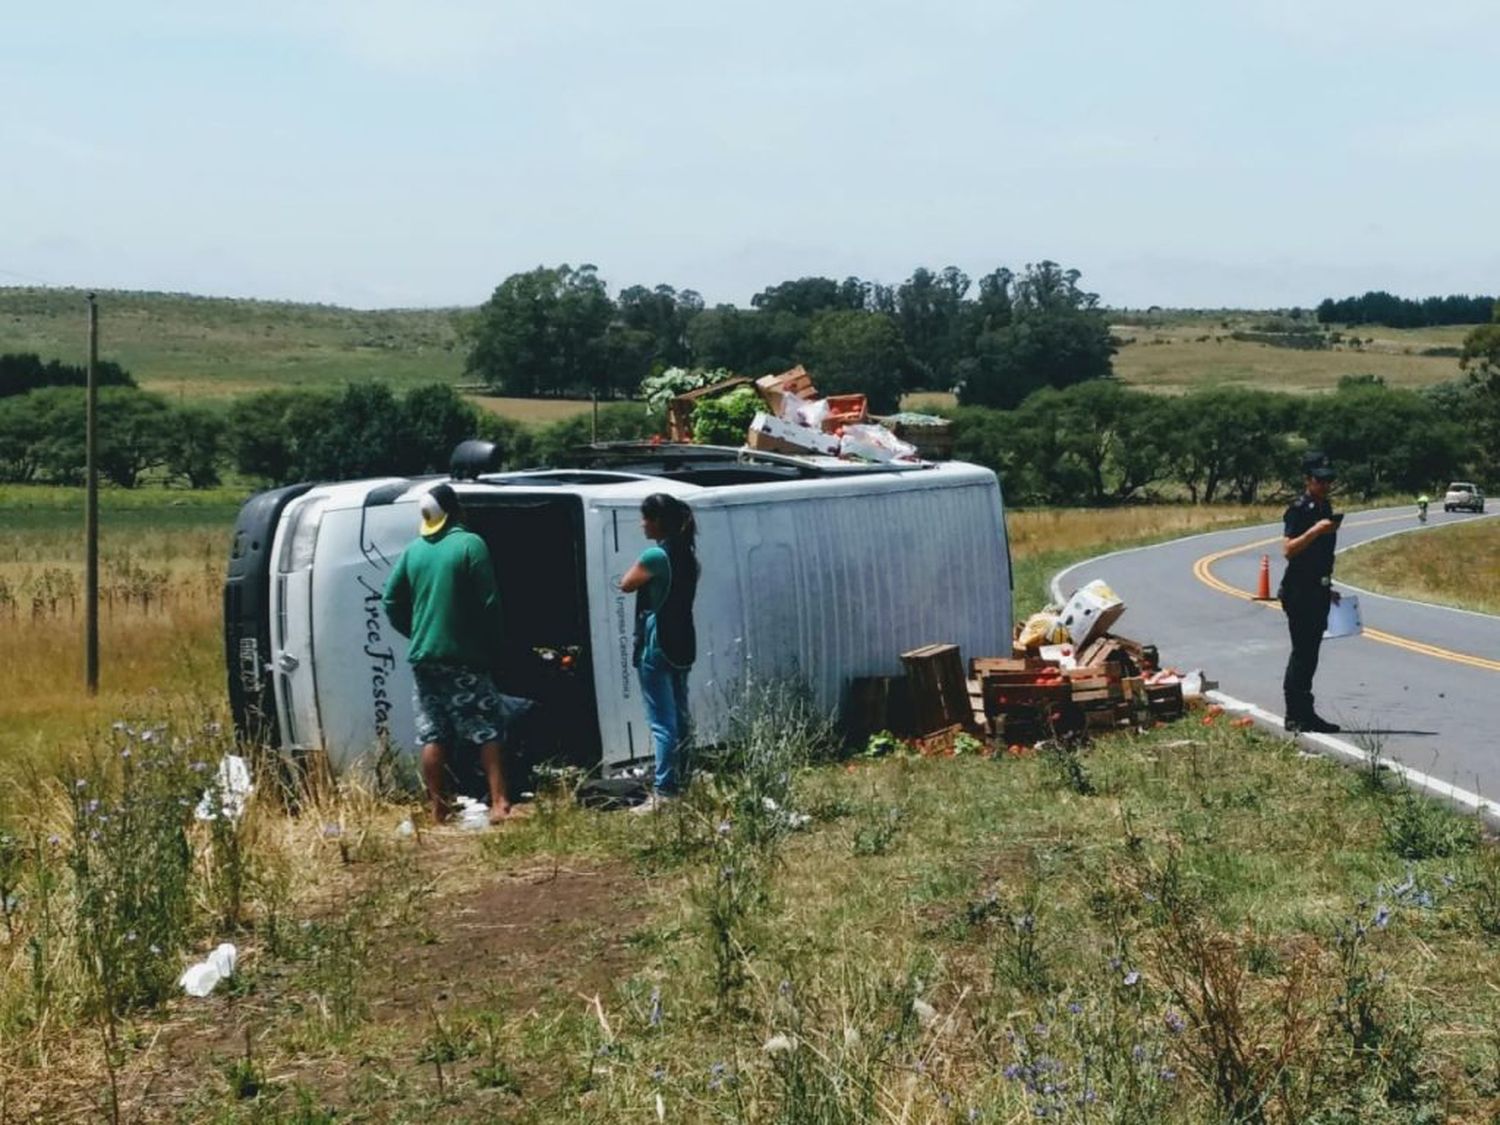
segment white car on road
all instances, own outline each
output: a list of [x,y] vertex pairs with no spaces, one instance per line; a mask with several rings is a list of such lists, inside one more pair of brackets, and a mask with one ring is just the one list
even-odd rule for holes
[[1485,509],[1485,500],[1484,493],[1477,485],[1467,482],[1451,482],[1444,496],[1443,507],[1445,512],[1460,510],[1483,513]]

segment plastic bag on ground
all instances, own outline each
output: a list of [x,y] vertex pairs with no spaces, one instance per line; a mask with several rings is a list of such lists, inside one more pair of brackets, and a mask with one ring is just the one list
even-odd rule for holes
[[221,981],[232,976],[237,960],[237,951],[235,945],[226,942],[219,945],[205,959],[190,966],[183,972],[178,983],[188,995],[200,998],[208,996]]
[[[230,754],[225,756],[219,764],[215,783],[202,797],[195,810],[196,818],[203,821],[214,821],[221,814],[232,821],[236,821],[243,815],[248,799],[254,788],[248,766],[242,757]],[[214,806],[214,796],[219,798],[220,808],[216,810]]]

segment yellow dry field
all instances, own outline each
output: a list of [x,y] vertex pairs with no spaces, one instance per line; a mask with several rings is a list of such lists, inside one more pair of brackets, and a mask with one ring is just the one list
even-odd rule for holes
[[84,690],[84,571],[80,528],[45,525],[0,531],[0,716],[0,730],[6,731],[6,769],[68,757],[115,720],[146,711],[187,710],[220,718],[226,709],[223,655],[221,593],[233,516],[205,513],[201,524],[154,529],[137,518],[117,523],[107,514],[102,520],[100,559],[100,693],[91,699]]
[[1460,375],[1457,357],[1421,355],[1426,348],[1459,347],[1469,328],[1458,326],[1411,330],[1398,330],[1366,325],[1356,330],[1361,342],[1357,347],[1340,344],[1329,350],[1301,350],[1232,339],[1231,330],[1215,325],[1175,325],[1161,328],[1114,327],[1115,336],[1129,340],[1114,357],[1114,371],[1121,380],[1139,388],[1174,394],[1216,386],[1240,386],[1294,392],[1332,390],[1345,375],[1375,374],[1393,386],[1418,387],[1453,379]]
[[1339,557],[1338,576],[1342,581],[1386,594],[1500,615],[1500,524],[1500,518],[1488,518],[1384,539],[1352,550]]
[[471,394],[465,396],[470,402],[485,411],[529,425],[544,425],[589,413],[593,404],[587,400],[559,399],[533,399]]
[[[1357,347],[1342,343],[1329,350],[1298,350],[1231,338],[1234,330],[1250,330],[1251,324],[1232,322],[1228,329],[1218,322],[1176,323],[1150,328],[1116,324],[1111,332],[1125,341],[1113,359],[1114,372],[1121,381],[1136,388],[1172,395],[1219,386],[1240,386],[1295,393],[1314,393],[1332,390],[1344,376],[1377,375],[1393,387],[1422,387],[1461,377],[1457,357],[1422,355],[1424,349],[1459,348],[1472,325],[1406,330],[1361,325]],[[905,396],[901,408],[914,411],[955,406],[955,396],[942,392],[919,392]]]
[[1282,508],[1267,506],[1213,505],[1209,506],[1165,505],[1093,509],[1032,509],[1006,513],[1012,555],[1017,561],[1043,554],[1109,549],[1112,544],[1139,543],[1279,518]]

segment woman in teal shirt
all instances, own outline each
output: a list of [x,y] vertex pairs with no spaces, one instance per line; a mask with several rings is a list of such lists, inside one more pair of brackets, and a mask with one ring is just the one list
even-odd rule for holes
[[682,781],[680,755],[689,733],[687,678],[696,656],[696,638],[692,612],[700,568],[695,553],[696,529],[691,509],[683,502],[662,492],[649,495],[641,504],[642,531],[657,544],[647,548],[620,581],[619,589],[636,594],[636,631],[634,661],[638,671],[653,741],[655,768],[653,797],[639,808],[646,811],[677,795]]

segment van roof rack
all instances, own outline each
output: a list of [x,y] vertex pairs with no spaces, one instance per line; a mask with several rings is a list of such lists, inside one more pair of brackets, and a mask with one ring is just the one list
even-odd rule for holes
[[858,474],[919,471],[932,468],[931,463],[878,463],[839,461],[832,458],[812,458],[737,447],[661,442],[605,442],[570,449],[570,457],[591,468],[608,468],[617,472],[632,472],[644,475],[665,475],[689,480],[697,473],[713,473],[716,477],[737,468],[791,478],[825,477]]

